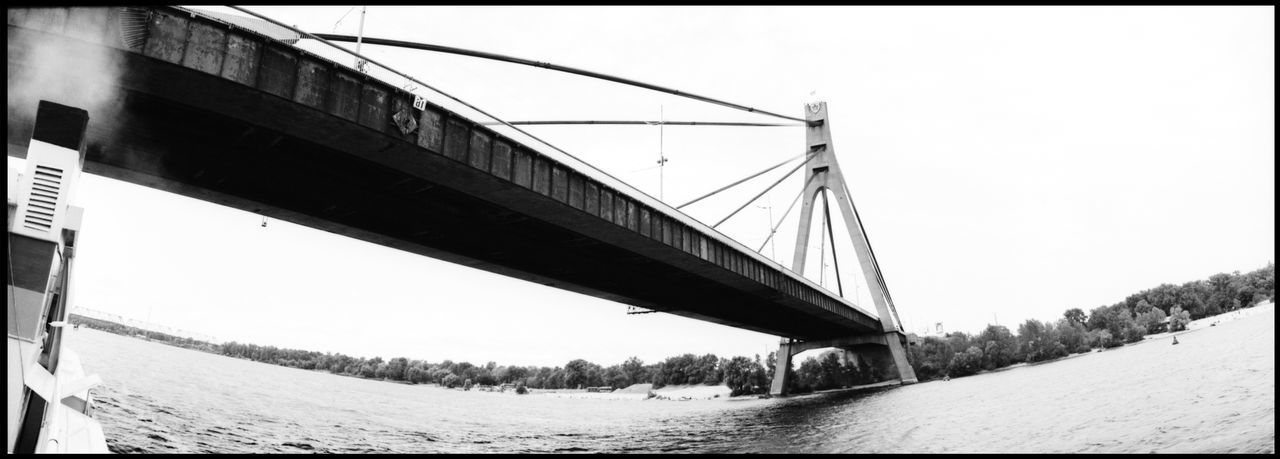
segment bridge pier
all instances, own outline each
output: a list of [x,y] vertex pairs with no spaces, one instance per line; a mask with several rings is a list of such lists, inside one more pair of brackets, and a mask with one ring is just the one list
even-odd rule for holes
[[786,395],[789,382],[789,372],[794,354],[791,350],[792,346],[790,342],[786,341],[781,343],[778,351],[775,355],[775,369],[769,395]]
[[905,344],[906,336],[897,330],[877,334],[869,334],[837,339],[800,341],[789,340],[781,342],[775,358],[775,369],[770,391],[771,396],[787,395],[791,377],[787,370],[791,368],[793,356],[809,350],[827,348],[838,348],[855,353],[859,358],[866,359],[870,356],[880,357],[871,360],[889,363],[890,368],[877,368],[877,373],[888,376],[885,380],[897,378],[903,384],[910,384],[918,382],[913,369],[906,358]]

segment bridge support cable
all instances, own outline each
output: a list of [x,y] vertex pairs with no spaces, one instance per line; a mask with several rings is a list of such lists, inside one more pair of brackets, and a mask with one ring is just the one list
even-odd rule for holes
[[354,42],[361,40],[366,44],[389,46],[423,50],[462,55],[525,65],[564,72],[644,88],[749,112],[809,124],[808,120],[783,115],[665,87],[596,72],[527,59],[493,53],[425,43],[367,37],[356,37],[347,35],[318,33],[320,34],[303,34],[308,38],[346,42]]
[[725,186],[675,207],[678,210],[737,185],[764,174],[795,160],[811,154],[807,152],[787,159],[781,162],[756,173]]
[[728,215],[710,227],[715,228],[757,200],[766,193],[773,189],[792,174],[808,163],[806,162],[801,162],[794,168],[786,173],[773,183]]
[[[903,324],[897,313],[896,308],[875,256],[874,251],[867,234],[851,198],[849,199],[850,206],[854,214],[854,219],[857,223],[862,234],[866,242],[872,265],[875,269],[877,280],[881,288],[888,300],[889,308],[893,315],[899,329],[905,331]],[[841,183],[842,190],[846,196],[851,196],[848,191],[847,184]]]
[[832,247],[833,261],[835,268],[835,276],[837,281],[838,291],[841,297],[844,297],[835,240],[832,227],[831,215],[828,203],[828,198],[825,189],[822,193],[823,201],[824,220],[828,236],[832,242]]
[[[536,141],[629,188],[633,191],[661,204],[662,201],[654,197],[623,180],[534,135],[507,122],[475,106],[424,82],[356,52],[349,50],[319,36],[323,35],[327,36],[331,34],[312,34],[244,8],[233,5],[227,5],[228,7],[245,13],[297,33],[302,37],[313,39],[346,53],[378,66],[452,100]],[[370,43],[371,38],[363,37],[364,43]],[[355,38],[348,36],[340,36],[348,38]]]
[[[768,244],[769,240],[775,235],[777,230],[790,212],[800,200],[800,198],[804,195],[804,191],[807,187],[809,182],[806,181],[805,185],[797,196],[778,221],[772,228],[767,238],[763,242],[756,252],[760,254],[764,246]],[[810,181],[813,179],[810,176]]]
[[[654,126],[669,125],[692,126],[722,126],[745,127],[788,127],[805,126],[799,123],[768,123],[732,122],[684,121],[647,121],[615,120],[531,120],[529,121],[508,121],[512,125],[645,125]],[[490,122],[481,122],[482,125],[499,125],[502,123]]]

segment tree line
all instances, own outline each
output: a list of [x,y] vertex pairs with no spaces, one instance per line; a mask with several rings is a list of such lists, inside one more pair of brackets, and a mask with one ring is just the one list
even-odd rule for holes
[[1098,306],[1086,314],[1081,308],[1069,308],[1057,321],[1028,320],[1018,326],[1016,335],[1004,326],[991,325],[976,335],[954,332],[942,337],[926,337],[909,347],[908,358],[921,381],[946,377],[959,377],[1023,362],[1039,362],[1099,348],[1110,348],[1142,340],[1145,335],[1167,331],[1181,331],[1192,320],[1253,306],[1264,301],[1275,301],[1275,275],[1274,262],[1265,267],[1248,273],[1218,273],[1205,280],[1190,281],[1180,285],[1164,284],[1133,294],[1114,304]]
[[[975,336],[956,331],[944,337],[926,337],[909,346],[908,358],[920,381],[969,375],[1022,362],[1037,362],[1142,340],[1143,335],[1164,331],[1167,323],[1175,332],[1194,319],[1253,305],[1275,297],[1275,264],[1269,263],[1266,267],[1249,273],[1216,274],[1208,279],[1179,285],[1165,284],[1131,295],[1119,303],[1093,308],[1087,315],[1081,308],[1069,308],[1060,319],[1047,323],[1031,318],[1019,326],[1016,335],[1004,326],[991,325]],[[233,342],[216,344],[158,333],[72,314],[72,322],[118,334],[141,334],[165,343],[253,361],[364,378],[420,384],[437,384],[449,388],[507,384],[536,389],[571,389],[606,386],[619,388],[638,383],[652,383],[654,388],[687,384],[728,385],[735,395],[767,392],[775,370],[776,355],[725,358],[710,354],[684,354],[648,364],[635,356],[608,367],[577,358],[560,367],[503,365],[490,361],[483,365],[447,360],[435,363],[400,356],[388,360]],[[840,350],[831,350],[806,358],[796,369],[788,369],[791,394],[859,385],[891,379],[892,364],[879,358],[843,359]]]

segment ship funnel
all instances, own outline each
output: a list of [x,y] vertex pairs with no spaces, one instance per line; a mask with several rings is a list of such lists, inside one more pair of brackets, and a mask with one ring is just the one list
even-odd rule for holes
[[[83,166],[84,156],[84,142],[88,118],[88,111],[47,101],[39,101],[34,132],[27,151],[25,172],[19,179],[16,211],[12,223],[11,232],[36,239],[57,243],[61,242],[61,233],[68,223],[70,197]],[[79,218],[77,213],[70,218]]]

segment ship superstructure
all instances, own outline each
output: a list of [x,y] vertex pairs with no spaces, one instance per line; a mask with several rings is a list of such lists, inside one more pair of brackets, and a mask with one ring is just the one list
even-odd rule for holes
[[71,302],[71,276],[83,209],[69,205],[84,162],[84,139],[89,115],[84,110],[41,100],[27,156],[25,171],[8,184],[8,276],[7,397],[8,453],[108,452],[101,426],[91,416],[92,405],[89,389],[101,381],[96,375],[86,376],[75,353],[63,345]]

